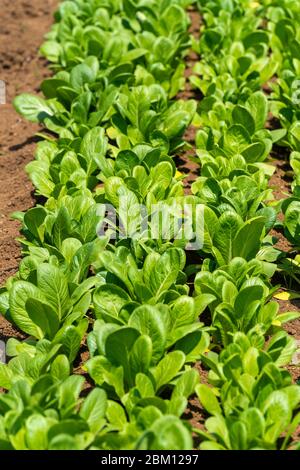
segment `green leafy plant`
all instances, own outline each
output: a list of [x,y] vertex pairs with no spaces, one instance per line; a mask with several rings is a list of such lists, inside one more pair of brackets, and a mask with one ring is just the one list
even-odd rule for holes
[[46,263],[41,263],[36,270],[36,283],[20,280],[13,281],[9,294],[9,315],[17,326],[28,334],[38,339],[47,338],[54,341],[58,339],[65,342],[73,361],[80,346],[81,340],[88,326],[88,321],[84,317],[90,307],[91,297],[90,291],[91,287],[90,283],[85,283],[77,287],[69,284],[67,278],[59,268],[53,265]]
[[[292,384],[290,375],[281,367],[289,361],[294,350],[294,342],[283,331],[274,336],[265,351],[261,350],[264,340],[260,337],[255,335],[247,336],[241,333],[237,333],[234,338],[234,342],[223,351],[219,357],[212,352],[204,360],[210,368],[209,378],[214,387],[202,384],[196,387],[197,394],[202,404],[211,416],[206,421],[205,425],[208,432],[197,431],[203,440],[200,449],[215,450],[252,450],[265,449],[269,450],[286,449],[289,445],[292,434],[298,425],[300,415],[294,413],[298,406],[300,398],[300,387]],[[286,431],[285,437],[280,444],[280,437]]]
[[196,140],[197,149],[210,151],[216,156],[225,156],[242,155],[247,163],[263,162],[269,154],[272,148],[273,143],[279,140],[285,135],[285,131],[270,131],[264,128],[267,117],[268,109],[268,104],[267,99],[262,92],[256,92],[249,97],[247,101],[242,105],[231,106],[227,107],[224,103],[218,101],[214,104],[210,104],[206,111],[206,104],[202,114],[200,105],[200,115],[204,128],[199,131]]
[[249,333],[257,331],[265,335],[275,329],[275,331],[285,323],[293,320],[299,317],[298,312],[291,312],[279,313],[279,305],[274,301],[269,301],[277,288],[272,288],[267,281],[264,263],[254,260],[247,263],[243,258],[234,258],[228,265],[214,271],[212,273],[204,269],[196,275],[195,284],[195,290],[198,295],[210,295],[214,296],[214,300],[209,306],[212,317],[212,324],[215,330],[216,339],[224,345],[228,345],[233,339],[235,334],[239,332]]
[[265,217],[265,222],[266,230],[270,230],[276,221],[276,210],[272,207],[268,206],[263,202],[272,200],[272,190],[265,187],[265,180],[256,182],[254,178],[246,175],[237,175],[230,178],[223,179],[219,182],[214,178],[199,177],[192,187],[192,191],[198,196],[200,202],[215,210],[219,216],[227,210],[234,211],[245,220],[250,219],[257,216],[261,216]]

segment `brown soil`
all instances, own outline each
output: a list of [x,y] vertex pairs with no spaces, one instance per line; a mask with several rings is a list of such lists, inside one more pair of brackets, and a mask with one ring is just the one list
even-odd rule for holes
[[[289,165],[289,156],[283,148],[277,148],[271,155],[273,159],[272,163],[276,168],[274,174],[270,180],[270,186],[273,190],[274,200],[279,201],[285,199],[291,194],[291,187],[292,179],[289,175],[291,168]],[[284,236],[282,232],[278,230],[272,230],[271,234],[278,240],[274,247],[285,252],[289,252],[292,250],[292,246]],[[278,213],[278,218],[280,221],[284,221],[284,216],[282,213]],[[269,128],[275,128],[276,124],[272,126],[272,120],[268,123],[270,124]]]
[[272,162],[276,169],[274,174],[270,180],[270,186],[272,187],[274,196],[276,200],[280,200],[288,197],[291,193],[291,185],[292,179],[287,176],[287,172],[291,170],[288,164],[285,160],[281,159],[276,159]]
[[[19,224],[9,218],[12,212],[26,210],[34,205],[33,188],[25,173],[24,167],[33,157],[36,139],[34,135],[39,129],[38,125],[28,123],[21,119],[13,109],[12,100],[18,94],[24,92],[38,93],[40,83],[49,73],[46,62],[38,54],[38,49],[43,40],[43,35],[48,31],[53,20],[52,15],[59,0],[33,0],[29,1],[21,0],[1,0],[0,36],[0,79],[6,82],[6,105],[0,105],[0,177],[1,185],[0,208],[0,286],[4,283],[8,277],[16,273],[20,260],[20,248],[15,239],[19,233]],[[0,334],[6,337],[18,334],[0,315]]]
[[[191,160],[191,158],[196,157],[195,141],[197,130],[192,124],[186,131],[184,137],[185,142],[187,142],[190,147],[189,149],[184,151],[180,156],[175,158],[176,167],[180,173],[188,175],[184,178],[183,182],[185,190],[185,194],[191,194],[191,184],[196,180],[199,175],[199,165]],[[186,66],[185,73],[186,81],[184,90],[178,93],[177,99],[189,100],[193,99],[199,101],[202,97],[197,90],[193,90],[188,79],[192,75],[194,66],[200,59],[196,53],[190,50],[186,58]],[[193,36],[198,39],[200,35],[201,16],[197,10],[190,9],[189,14],[191,22],[189,33]]]

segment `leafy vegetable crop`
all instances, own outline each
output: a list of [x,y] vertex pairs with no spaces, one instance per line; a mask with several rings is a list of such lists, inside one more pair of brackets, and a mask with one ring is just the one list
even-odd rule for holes
[[[62,2],[55,16],[55,22],[40,51],[51,63],[54,75],[40,85],[44,97],[23,94],[15,99],[15,107],[23,117],[42,124],[45,130],[34,159],[26,168],[38,194],[46,200],[25,213],[13,214],[22,224],[22,259],[19,270],[0,291],[0,312],[27,335],[25,340],[8,339],[7,348],[8,364],[0,364],[0,386],[7,391],[0,395],[0,449],[192,450],[194,432],[198,433],[202,449],[290,449],[293,445],[292,436],[299,423],[300,390],[285,367],[296,352],[295,342],[281,326],[300,317],[297,312],[281,312],[272,297],[279,287],[272,284],[278,261],[285,255],[274,247],[270,229],[279,224],[277,216],[281,209],[285,215],[285,234],[299,248],[299,201],[300,146],[298,110],[293,101],[293,82],[299,74],[298,32],[299,12],[289,0],[256,2],[244,1],[136,0],[72,0]],[[174,215],[169,238],[162,229],[156,238],[149,237],[153,207],[176,205],[198,207],[203,217],[200,224],[192,216],[189,231],[203,242],[191,255],[184,239],[177,239],[182,213]],[[292,148],[291,164],[295,174],[292,197],[276,204],[268,181],[275,170],[268,159],[274,144]],[[200,174],[192,186],[192,194],[186,194],[182,176],[176,169],[177,157],[189,148],[184,135],[190,124],[197,128],[195,143]],[[202,92],[203,100],[177,99],[187,80],[185,58],[190,47],[201,56],[189,80],[192,87]],[[208,414],[204,430],[196,429],[183,417],[190,397],[196,395]],[[190,38],[188,9],[194,3],[203,17],[200,39]],[[106,206],[115,210],[116,225],[126,221],[113,240],[98,227],[107,221]],[[139,237],[135,236],[140,223],[136,209],[140,205],[147,209],[146,226]],[[266,127],[270,109],[282,125],[273,131]],[[209,385],[204,384],[194,364],[200,362],[208,371]],[[267,95],[262,88],[276,73],[279,78]]]

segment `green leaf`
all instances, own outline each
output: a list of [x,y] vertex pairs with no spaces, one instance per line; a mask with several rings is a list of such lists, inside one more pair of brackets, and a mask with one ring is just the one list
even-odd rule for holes
[[247,433],[249,441],[253,440],[258,439],[263,436],[265,428],[265,422],[262,412],[257,408],[249,408],[241,414],[241,419],[247,427]]
[[181,376],[177,381],[174,389],[172,393],[172,396],[171,401],[176,398],[181,397],[189,398],[194,392],[196,386],[199,381],[200,378],[198,373],[195,369],[191,369],[184,372]]
[[123,306],[131,300],[128,294],[122,289],[116,285],[112,284],[106,284],[101,286],[95,291],[93,299],[94,303],[96,317],[99,318],[106,314],[117,318]]
[[10,310],[11,316],[14,322],[20,329],[28,334],[40,339],[43,337],[43,333],[39,327],[33,323],[28,314],[26,308],[26,303],[29,298],[33,298],[42,302],[46,300],[41,291],[34,285],[28,282],[24,281],[18,281],[14,283],[10,292]]
[[262,156],[264,155],[265,151],[266,148],[264,143],[262,142],[255,142],[245,148],[242,152],[242,154],[245,159],[247,163],[255,163],[261,161]]
[[200,444],[200,449],[203,450],[215,450],[213,451],[223,450],[221,451],[228,450],[225,447],[218,443],[213,441],[205,441]]
[[[197,311],[195,305],[195,300],[188,296],[181,296],[174,302],[171,313],[172,319],[172,329],[180,328],[180,327],[185,325],[189,325],[195,321],[201,312],[200,307],[200,300],[198,296]],[[206,306],[205,300],[203,298],[203,311]]]
[[70,364],[66,356],[64,355],[58,355],[54,360],[51,365],[51,370],[50,370],[52,377],[60,381],[67,379],[70,373]]
[[68,356],[69,361],[72,363],[75,359],[80,347],[82,339],[82,336],[78,330],[73,324],[69,326],[65,327],[59,331],[55,339],[55,343],[60,343],[63,345],[63,349],[64,353]]
[[124,376],[129,386],[132,386],[134,382],[134,372],[130,369],[129,356],[134,344],[140,335],[139,331],[137,329],[128,327],[123,327],[111,333],[107,337],[105,347],[106,356],[109,361],[115,366],[122,366],[124,371]]
[[43,333],[43,335],[48,337],[49,339],[53,339],[58,330],[60,325],[58,317],[55,310],[48,304],[39,300],[32,298],[28,298],[25,305],[26,311],[30,319],[40,328]]
[[178,276],[179,272],[183,267],[185,263],[185,258],[184,253],[182,250],[175,248],[171,248],[164,253],[160,258],[154,267],[152,263],[151,270],[147,276],[147,280],[149,280],[149,287],[154,294],[156,294],[157,299],[161,293],[169,288],[176,280]]
[[231,444],[232,450],[247,450],[248,446],[247,445],[247,429],[245,424],[239,421],[235,421],[230,428],[230,434]]
[[141,438],[141,445],[139,449],[147,448],[145,450],[191,450],[193,446],[191,434],[188,429],[179,419],[171,415],[167,415],[155,421],[153,425],[149,432],[154,434],[154,439],[149,442],[148,446],[143,447],[143,435]]
[[234,256],[234,250],[236,246],[235,238],[241,226],[242,221],[241,217],[237,214],[233,212],[226,212],[222,214],[219,220],[219,230],[215,236],[214,240],[214,244],[221,254],[224,261],[222,264],[227,264]]
[[41,207],[35,207],[26,212],[24,216],[24,223],[30,232],[35,236],[37,240],[44,242],[44,232],[45,228],[43,226],[47,213],[45,209]]
[[41,85],[41,89],[46,98],[49,99],[56,98],[57,96],[57,90],[59,87],[66,86],[67,82],[66,81],[54,78],[51,78],[44,80]]
[[287,210],[285,212],[285,226],[288,237],[292,242],[293,244],[298,245],[300,244],[300,202],[298,201],[292,201],[288,206]]
[[254,302],[262,300],[264,295],[264,287],[257,285],[256,286],[252,285],[244,288],[239,292],[235,300],[234,305],[235,312],[237,318],[241,318],[244,314],[251,302]]
[[60,55],[62,51],[61,45],[56,41],[52,40],[48,40],[44,42],[40,48],[40,53],[46,57],[49,61],[54,62],[58,62],[59,60]]
[[59,388],[58,394],[59,404],[59,408],[63,416],[67,416],[71,411],[72,413],[77,404],[80,392],[84,383],[84,377],[77,375],[72,375],[63,382]]
[[79,450],[78,446],[74,437],[66,434],[61,434],[54,437],[53,438],[50,442],[49,446],[49,450],[58,451],[67,450],[71,450],[76,451],[74,450]]
[[151,362],[152,358],[152,343],[150,337],[146,335],[141,335],[135,342],[131,351],[129,359],[130,363],[130,367],[134,375],[141,373],[147,373],[150,367]]
[[150,378],[146,375],[142,373],[138,373],[136,376],[135,380],[136,386],[142,398],[150,397],[155,396],[155,392],[153,384]]
[[110,173],[111,171],[111,167],[105,157],[107,149],[107,139],[105,136],[104,129],[99,127],[95,127],[85,134],[81,144],[80,151],[87,161],[87,173],[90,174],[98,165],[102,171]]
[[64,240],[64,239],[69,238],[69,236],[71,232],[71,219],[67,210],[64,206],[59,209],[55,222],[53,226],[52,233],[55,246],[59,249],[61,249],[61,246]]
[[32,414],[26,421],[26,426],[25,424],[26,432],[26,442],[29,449],[34,450],[47,450],[48,444],[48,439],[47,435],[50,424],[45,417],[39,414]]
[[[114,367],[104,356],[95,356],[86,363],[86,366],[89,374],[95,382],[97,384],[102,386],[104,382],[114,388],[117,395],[121,398],[124,396],[124,370],[122,366]],[[127,383],[133,378],[129,377],[126,377]]]
[[72,69],[70,76],[70,82],[72,86],[76,89],[80,89],[82,87],[86,84],[91,83],[95,80],[96,76],[96,74],[92,68],[83,63],[76,66]]
[[37,96],[26,93],[20,95],[15,98],[13,103],[16,110],[21,115],[28,120],[34,122],[41,122],[45,119],[54,115],[52,109],[50,108],[45,100]]
[[273,442],[277,440],[281,434],[283,429],[287,426],[290,421],[292,417],[292,411],[289,405],[289,401],[287,396],[284,391],[276,390],[271,393],[268,397],[264,405],[264,409],[263,411],[266,417],[266,423],[267,431],[265,432],[264,439],[268,442]]
[[239,154],[243,152],[247,146],[251,144],[251,139],[249,134],[247,130],[242,126],[237,123],[229,128],[226,132],[224,136],[224,146],[227,152],[232,155]]
[[153,371],[153,376],[155,380],[156,386],[157,391],[164,385],[168,384],[177,374],[183,366],[185,361],[185,356],[183,352],[179,351],[174,351],[169,353],[161,360]]
[[10,369],[9,369],[7,365],[0,362],[0,387],[1,387],[8,390],[11,388],[13,382],[14,372]]
[[156,361],[160,359],[165,349],[166,339],[166,326],[164,320],[164,318],[161,314],[159,309],[155,307],[148,305],[142,305],[134,310],[128,322],[129,326],[133,327],[143,335],[148,335],[151,339],[153,350],[153,361]]
[[39,266],[37,270],[37,277],[38,285],[40,289],[43,293],[49,304],[55,311],[60,321],[64,319],[69,310],[70,306],[69,294],[68,287],[67,279],[63,273],[59,268],[49,264],[44,263]]
[[258,92],[251,94],[250,97],[246,103],[246,107],[247,107],[255,122],[255,130],[257,131],[264,128],[267,119],[268,113],[268,101],[266,97],[262,92],[258,91]]
[[204,384],[198,384],[196,387],[196,393],[199,398],[200,401],[204,407],[211,415],[215,415],[222,414],[222,411],[218,401],[216,397],[211,388]]
[[107,400],[105,391],[96,387],[95,389],[90,392],[88,396],[85,400],[80,410],[80,416],[87,421],[91,431],[94,433],[98,433],[101,429],[105,423],[104,418],[106,413],[107,407]]
[[243,41],[245,48],[255,47],[256,46],[263,43],[268,44],[269,40],[269,35],[267,31],[259,30],[251,33],[246,36]]
[[233,108],[232,115],[234,123],[234,124],[238,124],[243,126],[249,133],[250,135],[254,134],[255,130],[255,123],[253,118],[249,111],[244,107],[242,106],[238,105]]
[[256,256],[260,248],[261,243],[261,239],[264,229],[265,221],[264,217],[257,217],[246,222],[239,230],[234,240],[233,249],[233,257],[239,257],[243,258],[248,261],[249,261]]
[[124,409],[120,404],[115,401],[108,400],[107,405],[106,418],[107,416],[108,421],[112,424],[114,428],[122,430],[125,425],[127,424],[127,420],[126,415]]

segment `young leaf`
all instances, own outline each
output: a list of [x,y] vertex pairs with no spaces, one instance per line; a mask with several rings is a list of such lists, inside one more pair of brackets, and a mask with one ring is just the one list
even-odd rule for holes
[[156,386],[156,390],[159,390],[162,386],[167,384],[174,378],[184,365],[185,360],[185,356],[183,352],[179,351],[172,351],[165,356],[158,364],[154,370],[153,368],[153,376],[155,380]]
[[218,401],[216,397],[211,388],[204,384],[200,384],[196,386],[196,393],[199,398],[200,401],[206,410],[212,415],[217,415],[222,414],[222,411]]
[[96,387],[95,389],[90,392],[88,396],[85,400],[80,410],[80,416],[87,421],[90,428],[91,432],[98,433],[105,423],[104,418],[106,413],[107,407],[107,400],[105,391]]

